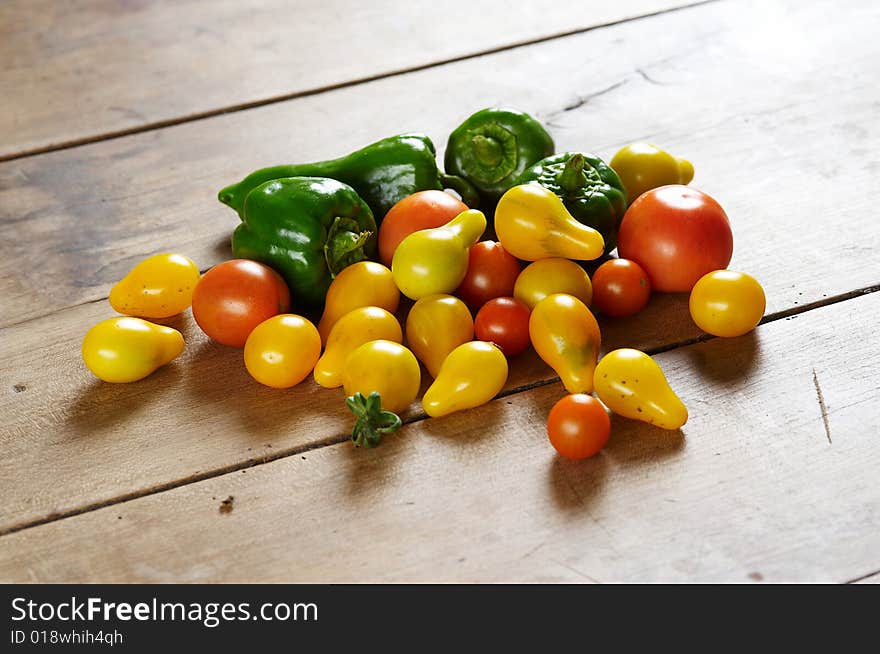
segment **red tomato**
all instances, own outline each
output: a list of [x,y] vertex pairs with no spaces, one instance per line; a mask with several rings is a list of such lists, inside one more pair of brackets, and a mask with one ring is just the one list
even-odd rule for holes
[[416,231],[439,227],[449,222],[459,214],[468,209],[466,205],[448,193],[437,190],[426,190],[409,195],[396,203],[388,212],[382,220],[378,234],[378,244],[381,262],[390,269],[394,252],[405,237]]
[[243,348],[252,330],[262,322],[278,314],[287,313],[290,308],[290,296],[288,288],[282,277],[269,267],[254,261],[238,259],[220,263],[204,274],[194,290],[192,306],[193,315],[198,325],[209,337],[223,344]]
[[547,422],[547,431],[550,442],[560,455],[566,458],[578,460],[590,457],[598,453],[606,445],[610,435],[610,419],[604,406],[590,394],[571,394],[558,401],[551,410]]
[[626,212],[621,224],[618,237],[618,252],[621,257],[635,261],[646,271],[655,290],[666,292],[688,292],[702,276],[712,271],[726,268],[732,256],[733,240],[728,218],[718,202],[699,190],[681,185],[668,185],[648,191],[637,198]]
[[592,278],[593,306],[607,315],[614,317],[622,317],[634,315],[646,306],[650,298],[651,286],[649,279],[643,268],[633,261],[626,259],[612,259],[599,266]]
[[529,326],[530,310],[523,302],[512,297],[502,297],[489,300],[477,313],[474,323],[474,331],[476,340],[492,342],[508,357],[516,356],[525,350],[530,344]]
[[490,300],[500,297],[508,297],[513,295],[515,283],[520,272],[520,262],[505,250],[500,243],[492,241],[481,241],[470,248],[467,274],[455,293],[460,298],[473,309],[478,309]]

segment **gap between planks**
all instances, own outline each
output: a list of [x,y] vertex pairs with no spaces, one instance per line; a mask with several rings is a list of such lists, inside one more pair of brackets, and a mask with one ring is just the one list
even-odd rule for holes
[[[104,500],[0,529],[0,538],[21,531],[73,517],[118,504],[153,495],[235,472],[240,471],[326,447],[343,443],[351,437],[347,434],[328,437],[302,445],[280,450],[274,453],[214,469]],[[863,288],[764,316],[758,326],[804,314],[815,309],[840,303],[880,291],[880,283]],[[647,349],[646,353],[652,356],[718,338],[709,334],[702,335],[662,346]],[[558,382],[559,378],[555,376],[518,386],[502,392],[493,401],[499,400]],[[405,426],[423,421],[428,417],[423,411],[404,421]],[[819,402],[823,409],[823,418],[829,442],[831,442],[827,417],[824,411],[824,402]],[[853,583],[880,573],[879,570],[846,582]]]
[[605,22],[585,27],[519,41],[471,53],[441,59],[423,64],[399,68],[382,73],[358,77],[350,80],[295,92],[277,95],[262,99],[190,114],[170,119],[155,121],[133,127],[70,140],[0,156],[0,163],[17,160],[138,134],[224,115],[248,110],[349,87],[353,87],[384,79],[395,77],[497,53],[513,50],[611,27],[714,3],[721,0],[700,0],[692,3]]

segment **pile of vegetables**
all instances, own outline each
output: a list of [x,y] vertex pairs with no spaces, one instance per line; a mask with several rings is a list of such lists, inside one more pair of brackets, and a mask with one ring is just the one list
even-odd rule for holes
[[[344,388],[345,402],[356,418],[352,438],[358,446],[371,447],[403,424],[398,415],[417,399],[424,369],[433,380],[420,400],[425,413],[434,418],[487,403],[504,389],[511,360],[530,347],[557,373],[567,393],[551,410],[546,423],[550,442],[562,456],[579,460],[596,454],[610,438],[609,411],[667,429],[684,426],[689,413],[651,357],[634,349],[620,349],[601,355],[601,334],[593,310],[617,319],[634,315],[646,307],[652,292],[690,292],[690,315],[701,329],[716,336],[735,337],[752,330],[762,318],[766,300],[761,286],[749,275],[726,270],[734,246],[728,218],[716,200],[687,185],[695,175],[692,164],[649,144],[635,143],[620,150],[608,164],[589,152],[555,152],[554,141],[540,123],[522,111],[492,107],[473,114],[450,134],[442,173],[431,140],[421,134],[394,135],[333,161],[263,168],[219,192],[219,200],[236,211],[241,220],[232,237],[233,258],[201,274],[193,260],[179,254],[157,254],[139,264],[110,290],[110,305],[123,316],[97,323],[85,336],[81,354],[90,371],[107,382],[136,382],[177,357],[186,346],[179,331],[153,322],[179,314],[191,306],[195,322],[214,341],[243,350],[244,365],[257,383],[287,389],[310,377],[323,388]],[[583,265],[604,258],[590,278]]]

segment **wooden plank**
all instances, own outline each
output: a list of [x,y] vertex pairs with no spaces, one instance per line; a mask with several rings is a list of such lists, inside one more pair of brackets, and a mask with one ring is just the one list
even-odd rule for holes
[[563,10],[557,1],[542,0],[511,9],[509,3],[498,0],[482,1],[478,10],[463,0],[404,2],[397,0],[363,3],[328,2],[320,0],[241,2],[237,0],[133,2],[90,0],[60,3],[49,0],[16,0],[0,4],[0,89],[0,159],[219,112],[232,107],[247,106],[463,57],[656,12],[685,4],[668,0],[628,0]]
[[[238,217],[216,201],[217,190],[257,167],[292,160],[311,160],[334,156],[386,135],[408,130],[426,130],[441,148],[449,131],[473,109],[502,102],[526,108],[548,122],[560,149],[590,149],[609,158],[621,144],[638,139],[654,140],[697,163],[695,185],[715,195],[727,209],[734,227],[736,246],[732,266],[752,272],[767,285],[770,312],[879,282],[876,269],[863,262],[880,244],[870,193],[848,192],[844,189],[876,189],[880,154],[864,145],[878,138],[875,111],[880,92],[874,81],[880,74],[879,46],[869,33],[880,7],[867,3],[828,23],[823,7],[788,1],[765,6],[767,23],[784,25],[772,33],[757,30],[754,15],[733,4],[717,3],[293,101],[78,148],[0,164],[0,325],[8,325],[98,298],[138,260],[157,251],[177,250],[190,254],[204,269],[229,256],[228,239]],[[833,47],[841,39],[860,47]]]
[[877,569],[880,549],[880,487],[876,482],[880,415],[873,409],[880,400],[880,353],[868,337],[880,315],[880,292],[760,327],[756,336],[711,341],[662,354],[656,358],[692,414],[687,426],[673,433],[615,417],[610,445],[596,458],[575,464],[558,460],[545,438],[546,411],[564,392],[558,384],[520,393],[471,411],[410,425],[375,450],[359,452],[346,442],[12,534],[0,539],[0,581],[68,582],[269,581],[316,582],[355,581],[845,581]]
[[[0,531],[219,472],[344,436],[349,423],[338,403],[339,395],[307,384],[288,393],[275,393],[251,383],[240,364],[239,353],[207,344],[186,318],[182,325],[190,345],[183,359],[143,383],[109,387],[93,380],[79,361],[79,341],[92,324],[113,314],[105,300],[69,309],[3,330],[0,340],[0,446],[7,455],[0,462],[0,477],[17,479],[3,490]],[[147,135],[7,164],[4,170],[40,159],[47,169],[28,168],[43,181],[18,187],[0,199],[20,201],[37,187],[46,189],[33,215],[1,224],[1,300],[9,323],[38,307],[65,306],[58,298],[105,288],[135,260],[153,249],[197,250],[199,261],[223,259],[226,235],[236,219],[207,196],[215,186],[212,173],[200,181],[175,177],[166,170],[168,153],[184,156],[189,149],[170,140],[170,130],[155,133],[156,145],[148,150],[141,141]],[[813,173],[800,171],[800,158],[819,146],[783,126],[774,132],[800,155],[780,159],[767,144],[766,125],[754,130],[734,119],[735,129],[708,134],[722,137],[720,149],[754,156],[755,170],[724,163],[708,144],[695,140],[709,169],[706,181],[730,197],[738,242],[734,264],[757,275],[767,286],[770,310],[785,310],[868,282],[875,273],[858,255],[879,239],[866,211],[858,211],[867,196],[852,193],[837,207],[825,195],[810,201],[834,209],[826,215],[806,214],[807,225],[792,226],[802,215],[783,211],[786,198],[797,207],[808,203],[796,193]],[[697,36],[706,25],[730,24],[728,32],[712,37],[725,49],[740,35],[739,16],[714,5],[675,15],[680,24],[665,16],[641,22],[642,38],[625,24],[606,32],[619,35],[604,42],[601,31],[568,40],[568,50],[534,46],[535,61],[579,47],[613,56],[615,37],[632,44],[655,39],[657,53],[640,52],[646,58],[677,51],[664,35],[684,29]],[[657,297],[646,312],[631,320],[603,323],[606,349],[622,345],[655,348],[696,336],[683,296]],[[550,379],[553,374],[530,355],[514,364],[509,388]],[[216,127],[235,117],[225,117],[178,129],[178,135],[202,128],[198,143],[205,147],[227,134]],[[820,111],[825,91],[813,85],[832,82],[816,72],[791,77],[801,96],[816,95]],[[610,102],[630,84],[657,101],[653,84],[643,87],[634,78],[619,89],[588,102],[565,120],[582,111],[593,121],[592,105]],[[778,197],[766,192],[767,207],[760,204],[752,190],[775,168],[775,178],[790,189]],[[768,256],[767,222],[777,218],[772,239],[787,238],[787,256]],[[115,148],[140,142],[134,151],[114,150],[122,176],[114,183],[106,166],[107,147]],[[810,125],[821,145],[820,124],[829,118],[811,114],[798,127]],[[796,27],[810,24],[812,16],[792,11],[789,21]],[[670,114],[654,124],[672,134],[676,117]],[[857,145],[844,138],[840,149],[826,155],[833,160]],[[114,184],[117,195],[109,209],[101,200]],[[865,188],[876,182],[855,170],[851,173]],[[577,120],[572,130],[585,135],[589,127]],[[616,126],[611,112],[605,117],[619,134],[627,120]],[[849,105],[863,111],[861,101],[853,95]],[[551,75],[547,88],[564,88]],[[223,154],[217,150],[210,158],[217,167]],[[864,69],[866,64],[856,59],[850,70]],[[743,103],[760,103],[758,97],[744,96]],[[363,137],[368,126],[350,127]],[[53,191],[49,181],[54,175],[59,188]],[[702,69],[708,85],[711,66]],[[428,76],[418,84],[433,88]],[[404,99],[402,89],[390,95]],[[821,229],[821,239],[808,232]]]

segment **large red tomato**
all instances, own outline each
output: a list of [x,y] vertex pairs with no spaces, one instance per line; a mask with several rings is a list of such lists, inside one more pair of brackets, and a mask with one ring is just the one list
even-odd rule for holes
[[621,224],[618,237],[618,252],[620,257],[633,260],[647,272],[654,290],[666,292],[688,292],[702,276],[712,271],[726,268],[732,256],[733,240],[728,218],[719,203],[708,195],[696,189],[681,185],[667,185],[648,191],[637,198],[626,212]]
[[436,190],[427,190],[414,193],[398,201],[387,213],[381,223],[378,235],[378,245],[380,257],[383,264],[390,268],[394,252],[402,240],[413,232],[425,229],[440,227],[468,209],[466,205],[447,192]]
[[198,325],[209,337],[223,344],[243,348],[251,331],[264,321],[278,314],[286,313],[290,308],[290,295],[287,285],[281,276],[266,265],[251,260],[235,259],[218,264],[204,274],[194,290],[192,305],[192,313]]

